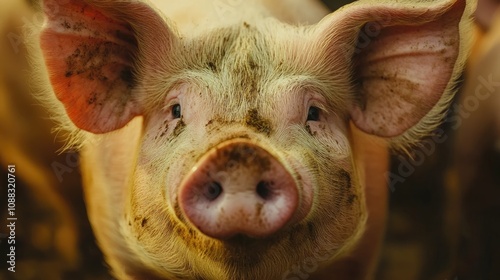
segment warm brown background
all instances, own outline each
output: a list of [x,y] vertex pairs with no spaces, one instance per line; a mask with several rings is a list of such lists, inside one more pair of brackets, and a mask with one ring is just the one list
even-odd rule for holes
[[[54,152],[61,146],[61,138],[49,133],[51,125],[44,112],[29,95],[26,54],[23,42],[18,45],[19,52],[11,45],[12,35],[21,35],[21,25],[37,20],[28,4],[20,4],[23,0],[0,0],[0,178],[6,178],[6,165],[12,163],[17,164],[16,213],[18,220],[16,230],[17,265],[15,274],[7,272],[5,259],[7,250],[5,239],[0,239],[0,279],[110,279],[98,248],[95,243],[86,217],[75,153],[58,154]],[[390,193],[390,213],[384,246],[376,279],[398,280],[429,279],[443,280],[448,279],[500,279],[500,155],[491,147],[483,147],[480,157],[478,173],[473,175],[472,186],[463,186],[452,161],[456,152],[454,136],[456,131],[444,125],[448,140],[437,148],[414,173],[406,178],[404,183],[398,183]],[[0,183],[0,234],[6,233],[6,184],[6,180]],[[332,10],[350,1],[325,1]],[[55,175],[54,168],[66,168],[61,181]],[[395,155],[392,172],[396,174],[401,161]]]

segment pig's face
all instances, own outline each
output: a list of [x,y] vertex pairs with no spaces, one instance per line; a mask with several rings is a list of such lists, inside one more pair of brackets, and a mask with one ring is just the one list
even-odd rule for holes
[[[165,88],[164,95],[158,95],[157,105],[145,114],[145,128],[130,201],[131,206],[123,223],[126,232],[150,261],[159,260],[158,265],[170,271],[179,266],[191,266],[196,275],[207,275],[208,270],[226,274],[236,271],[242,276],[270,277],[266,268],[270,259],[281,260],[274,265],[273,272],[283,272],[306,257],[321,256],[323,261],[334,255],[354,238],[362,228],[363,215],[363,197],[355,176],[347,133],[347,99],[340,98],[342,93],[332,92],[328,80],[312,70],[291,67],[291,53],[278,53],[272,46],[272,37],[252,24],[248,23],[234,28],[214,31],[206,36],[180,42],[179,49],[193,48],[197,50],[177,57],[183,67],[164,80],[145,82],[160,83],[153,88]],[[183,188],[201,188],[201,192],[216,192],[214,202],[206,203],[200,198],[182,198]],[[266,187],[284,200],[298,200],[279,202],[258,194],[259,182],[278,185]],[[202,45],[215,45],[211,42],[222,42],[214,49],[201,48]],[[206,156],[215,150],[219,150],[217,156]],[[219,184],[219,190],[212,190],[215,182]],[[200,57],[193,59],[185,57],[195,54]],[[244,192],[257,192],[255,197]],[[283,224],[276,230],[275,224]],[[204,218],[211,221],[204,224]],[[209,266],[198,264],[208,262]],[[245,177],[239,181],[235,177]]]
[[193,34],[177,34],[169,23],[146,4],[133,1],[112,1],[44,0],[44,7],[48,20],[41,34],[41,46],[52,87],[72,124],[96,135],[120,129],[136,116],[144,116],[138,152],[131,144],[129,154],[137,155],[131,182],[117,192],[123,197],[124,213],[118,211],[116,228],[94,226],[96,231],[115,231],[102,234],[121,237],[117,242],[133,256],[118,252],[112,256],[146,268],[163,277],[217,279],[275,279],[308,259],[319,265],[350,249],[362,233],[367,213],[364,198],[363,164],[354,160],[356,152],[351,147],[350,121],[364,132],[394,139],[395,146],[414,141],[434,127],[451,97],[448,93],[463,61],[460,20],[466,6],[465,1],[446,1],[431,5],[419,5],[381,3],[376,6],[360,2],[331,15],[316,25],[307,27],[295,27],[257,16],[231,23],[224,23]]

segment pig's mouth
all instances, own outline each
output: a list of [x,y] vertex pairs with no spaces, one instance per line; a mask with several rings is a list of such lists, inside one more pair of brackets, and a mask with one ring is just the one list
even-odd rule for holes
[[291,244],[298,243],[301,239],[306,238],[310,240],[314,239],[316,230],[313,223],[305,223],[303,224],[297,224],[289,227],[288,229],[280,231],[272,236],[265,238],[257,238],[242,234],[237,234],[227,239],[221,240],[221,242],[226,249],[233,250],[243,249],[245,253],[252,252],[261,253],[272,249],[272,247],[281,242],[287,242]]
[[[287,267],[299,263],[308,256],[312,255],[311,248],[320,248],[317,234],[312,222],[306,222],[295,225],[272,236],[267,238],[253,238],[246,235],[239,234],[224,240],[214,240],[214,251],[209,251],[209,257],[217,264],[229,270],[237,271],[242,275],[254,275],[254,273],[267,264],[270,259],[279,259],[285,267],[275,267],[274,270],[287,269]],[[331,256],[336,252],[332,251]]]

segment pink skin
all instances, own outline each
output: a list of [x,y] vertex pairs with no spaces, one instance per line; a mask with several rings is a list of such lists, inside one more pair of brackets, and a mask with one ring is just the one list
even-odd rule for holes
[[[177,164],[169,165],[165,180],[168,184],[167,190],[170,205],[179,205],[182,210],[180,220],[185,220],[208,236],[215,238],[228,238],[238,234],[262,238],[270,235],[289,225],[300,222],[308,215],[312,205],[314,190],[310,172],[298,155],[293,151],[276,154],[265,148],[269,143],[245,127],[238,125],[226,127],[223,135],[210,136],[206,125],[213,117],[205,108],[212,106],[211,101],[205,98],[206,93],[199,94],[197,88],[186,84],[181,84],[168,93],[161,113],[152,113],[147,130],[158,134],[147,133],[143,145],[151,152],[151,146],[161,145],[160,139],[171,136],[180,119],[172,119],[172,105],[179,104],[182,108],[182,122],[191,127],[190,132],[202,139],[207,139],[206,143],[196,143],[198,160],[193,161],[184,157],[176,159]],[[283,118],[279,120],[279,125],[285,127],[302,124],[306,119],[308,108],[312,106],[323,107],[325,100],[320,94],[307,90],[301,90],[287,94],[287,98],[280,97],[285,106],[278,108]],[[340,132],[346,129],[336,115],[321,114],[322,121],[310,122],[310,131],[321,138],[332,139],[337,143],[346,143]],[[263,181],[275,183],[269,190],[273,195],[267,199],[260,197],[256,191],[258,183]],[[222,185],[222,194],[212,201],[205,197],[212,181],[216,181]],[[250,149],[251,154],[239,161],[225,157],[222,154],[240,149]],[[348,154],[338,153],[338,164],[348,171],[349,165],[344,159]],[[140,166],[147,166],[151,159],[146,153],[139,157]],[[260,170],[263,161],[269,161],[269,170]],[[227,135],[236,135],[232,139],[226,140]],[[347,151],[348,145],[339,150]],[[150,176],[155,173],[145,170]],[[206,151],[201,153],[197,150],[202,149]]]
[[[288,223],[296,211],[299,203],[299,192],[293,176],[268,152],[251,141],[243,139],[235,139],[223,142],[212,149],[199,160],[197,164],[186,177],[179,189],[179,199],[181,208],[192,223],[206,235],[216,238],[229,238],[239,233],[253,237],[265,237],[271,235]],[[307,213],[311,205],[303,205]]]
[[[301,271],[310,260],[319,267],[329,266],[335,257],[346,256],[345,262],[353,264],[344,279],[366,278],[374,262],[384,222],[384,212],[377,201],[384,202],[385,145],[370,150],[376,141],[362,133],[389,138],[400,135],[393,144],[402,146],[429,132],[448,102],[453,81],[463,60],[459,22],[466,5],[465,1],[442,1],[430,6],[380,2],[359,2],[336,12],[314,26],[298,28],[258,19],[225,24],[203,34],[177,34],[164,17],[143,2],[80,0],[59,1],[44,0],[48,20],[39,39],[51,83],[60,113],[65,112],[75,126],[90,133],[80,135],[84,144],[84,175],[90,219],[108,262],[119,279],[151,278],[143,273],[169,279],[277,279],[297,268]],[[376,21],[379,31],[364,48],[355,44],[367,24]],[[255,159],[244,157],[233,162],[223,153],[250,150]],[[329,279],[347,266],[339,262],[322,278]],[[223,193],[209,189],[214,180],[220,184]],[[418,77],[414,73],[426,73],[433,77]],[[350,120],[361,132],[348,126]],[[253,162],[257,158],[268,167]]]

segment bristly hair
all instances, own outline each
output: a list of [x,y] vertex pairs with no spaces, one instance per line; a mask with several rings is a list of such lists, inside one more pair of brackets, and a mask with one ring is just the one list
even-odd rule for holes
[[82,130],[76,127],[70,119],[67,114],[63,104],[59,101],[53,91],[52,87],[48,78],[47,71],[39,45],[39,33],[42,26],[25,26],[23,30],[26,46],[29,52],[30,74],[29,86],[32,93],[39,102],[47,109],[52,120],[57,124],[52,131],[64,139],[65,144],[61,149],[60,153],[69,150],[80,150],[90,138],[88,137],[91,133]]
[[[455,63],[450,81],[448,83],[444,92],[439,100],[427,115],[416,125],[401,135],[390,140],[389,143],[391,148],[395,151],[400,151],[410,156],[409,150],[419,144],[421,139],[427,136],[431,136],[444,120],[449,110],[452,101],[458,89],[457,85],[460,81],[461,76],[471,49],[472,43],[474,39],[473,32],[473,15],[476,8],[476,1],[468,1],[466,7],[459,25],[459,37],[460,41],[459,50],[459,55]],[[424,4],[430,1],[420,1]]]
[[[285,73],[292,77],[300,77],[314,84],[327,98],[333,109],[344,117],[349,106],[355,101],[353,75],[330,75],[311,55],[317,48],[321,49],[321,40],[315,39],[314,26],[292,26],[269,18],[248,17],[236,22],[218,23],[211,28],[212,32],[199,33],[193,37],[179,34],[174,25],[165,19],[166,24],[179,38],[172,49],[173,53],[166,61],[160,63],[169,67],[163,67],[162,73],[155,73],[157,82],[142,85],[149,94],[142,96],[144,108],[153,108],[159,104],[165,92],[181,79],[195,81],[200,79],[211,80],[210,84],[217,86],[213,90],[227,92],[229,87],[249,92],[262,90],[273,86],[265,82],[257,83],[249,77],[259,76],[259,81],[270,81]],[[25,37],[31,54],[32,76],[30,83],[36,96],[45,107],[49,109],[53,118],[59,124],[54,130],[66,138],[66,148],[80,149],[87,141],[99,141],[99,137],[78,128],[71,122],[63,106],[53,93],[38,44],[38,35],[42,26],[25,29]],[[417,145],[420,139],[432,133],[441,123],[454,96],[456,81],[460,77],[469,49],[471,38],[471,15],[474,8],[474,4],[468,3],[459,27],[460,33],[460,53],[454,67],[452,76],[443,94],[431,111],[414,126],[401,135],[387,140],[390,146],[395,150],[406,152],[412,146]],[[242,79],[240,85],[228,80],[212,82],[220,77],[224,79],[242,71]],[[405,1],[412,5],[425,5],[430,1]],[[219,72],[218,78],[206,71],[207,67]],[[140,73],[142,69],[136,68],[136,75],[144,77],[149,73]],[[234,103],[242,104],[243,99],[233,98]],[[355,47],[356,41],[343,43]],[[372,0],[368,0],[363,3],[377,2]],[[244,98],[249,102],[253,98]],[[247,110],[249,105],[241,108]],[[398,1],[398,5],[405,4]]]

